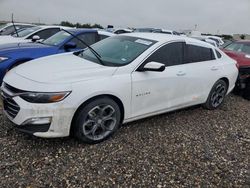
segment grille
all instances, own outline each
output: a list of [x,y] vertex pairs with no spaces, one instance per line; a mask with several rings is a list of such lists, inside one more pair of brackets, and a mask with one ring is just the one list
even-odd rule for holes
[[7,115],[14,119],[20,110],[20,108],[18,104],[13,100],[11,96],[10,96],[6,93],[3,91],[1,91],[1,95],[3,103],[3,107],[4,111],[8,114]]

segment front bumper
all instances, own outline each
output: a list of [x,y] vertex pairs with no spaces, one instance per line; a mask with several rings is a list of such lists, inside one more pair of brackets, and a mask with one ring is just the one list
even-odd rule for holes
[[[35,104],[27,102],[18,96],[11,97],[1,92],[3,103],[3,111],[9,120],[15,124],[17,129],[19,129],[24,132],[31,134],[38,137],[49,138],[64,137],[69,136],[71,123],[75,109],[66,102],[62,101],[57,103],[43,104]],[[9,114],[13,112],[8,109],[13,107],[9,105],[14,104],[16,105],[16,114]],[[5,100],[9,100],[13,103],[7,104],[9,103]],[[18,111],[17,109],[18,106]]]

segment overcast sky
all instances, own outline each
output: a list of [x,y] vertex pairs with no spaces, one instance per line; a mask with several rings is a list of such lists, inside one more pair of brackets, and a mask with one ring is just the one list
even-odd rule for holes
[[0,20],[10,20],[11,13],[14,13],[15,21],[26,22],[39,22],[50,24],[65,21],[84,23],[98,23],[104,26],[111,24],[117,27],[156,27],[168,29],[179,30],[194,29],[196,23],[198,26],[198,30],[215,34],[220,33],[225,33],[229,34],[236,33],[250,33],[250,0],[0,0]]

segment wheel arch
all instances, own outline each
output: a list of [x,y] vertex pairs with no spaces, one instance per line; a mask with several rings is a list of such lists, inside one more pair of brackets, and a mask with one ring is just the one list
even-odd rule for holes
[[119,123],[122,123],[124,119],[125,112],[124,105],[120,98],[119,98],[116,96],[112,94],[101,94],[99,95],[93,96],[85,101],[80,105],[78,107],[73,116],[72,121],[71,119],[70,130],[70,134],[71,136],[73,131],[73,127],[74,121],[75,121],[78,114],[83,107],[84,106],[88,104],[96,99],[104,97],[107,97],[115,101],[118,105],[121,111],[121,122]]
[[223,77],[218,80],[222,80],[226,82],[227,86],[227,91],[229,88],[229,83],[230,85],[229,80],[227,77]]

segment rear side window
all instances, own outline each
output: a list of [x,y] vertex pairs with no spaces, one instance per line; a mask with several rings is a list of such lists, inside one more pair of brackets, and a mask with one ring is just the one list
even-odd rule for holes
[[[99,40],[102,40],[108,38],[110,36],[99,34]],[[119,34],[121,33],[116,33]]]
[[217,58],[221,58],[222,57],[221,53],[216,50]]
[[211,48],[202,47],[194,45],[190,45],[188,44],[186,45],[185,58],[185,63],[192,63],[205,61],[214,60],[215,58],[213,51]]
[[166,45],[162,47],[156,51],[147,59],[145,63],[152,62],[157,62],[165,64],[166,66],[170,66],[179,65],[183,63],[183,49],[184,43],[182,42],[175,42]]

